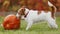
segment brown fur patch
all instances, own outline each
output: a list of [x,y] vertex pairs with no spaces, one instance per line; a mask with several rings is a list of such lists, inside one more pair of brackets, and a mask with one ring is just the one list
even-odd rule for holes
[[50,7],[52,8],[51,15],[54,20],[55,17],[55,13],[54,9],[55,11],[54,7]]

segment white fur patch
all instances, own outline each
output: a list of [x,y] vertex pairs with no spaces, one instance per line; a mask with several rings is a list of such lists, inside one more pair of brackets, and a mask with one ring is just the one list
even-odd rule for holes
[[21,16],[17,13],[16,16],[18,18]]
[[40,11],[42,12],[38,15],[37,13],[39,12],[36,10],[30,10],[26,18],[25,19],[27,22],[28,23],[26,29],[27,31],[30,27],[31,29],[32,24],[34,24],[36,22],[43,21],[47,21],[49,26],[51,27],[49,28],[58,28],[58,27],[55,21],[51,16],[51,11],[48,11],[47,13],[44,11]]
[[48,5],[51,6],[53,6],[53,4],[48,1]]

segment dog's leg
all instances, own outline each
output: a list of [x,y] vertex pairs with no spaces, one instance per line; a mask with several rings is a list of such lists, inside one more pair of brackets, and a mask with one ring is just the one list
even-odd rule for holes
[[56,23],[55,19],[54,19],[51,17],[47,19],[49,27],[52,28],[56,28],[57,30],[58,27]]
[[33,23],[33,21],[28,21],[28,23],[26,29],[27,31],[30,27],[31,29],[31,27]]

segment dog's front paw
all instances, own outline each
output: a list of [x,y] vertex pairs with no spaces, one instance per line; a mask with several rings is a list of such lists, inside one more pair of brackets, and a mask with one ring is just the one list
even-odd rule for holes
[[26,32],[28,29],[29,28],[26,28]]

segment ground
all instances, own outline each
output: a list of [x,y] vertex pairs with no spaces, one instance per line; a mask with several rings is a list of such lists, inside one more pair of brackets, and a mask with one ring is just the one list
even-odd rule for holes
[[[0,34],[60,34],[60,17],[57,17],[56,20],[58,25],[58,29],[50,29],[47,24],[47,23],[44,22],[42,23],[33,24],[31,28],[32,29],[30,29],[27,31],[25,30],[26,26],[27,23],[23,20],[21,20],[21,28],[18,30],[5,30],[0,26]],[[0,17],[0,24],[2,23],[4,18],[2,17]]]

